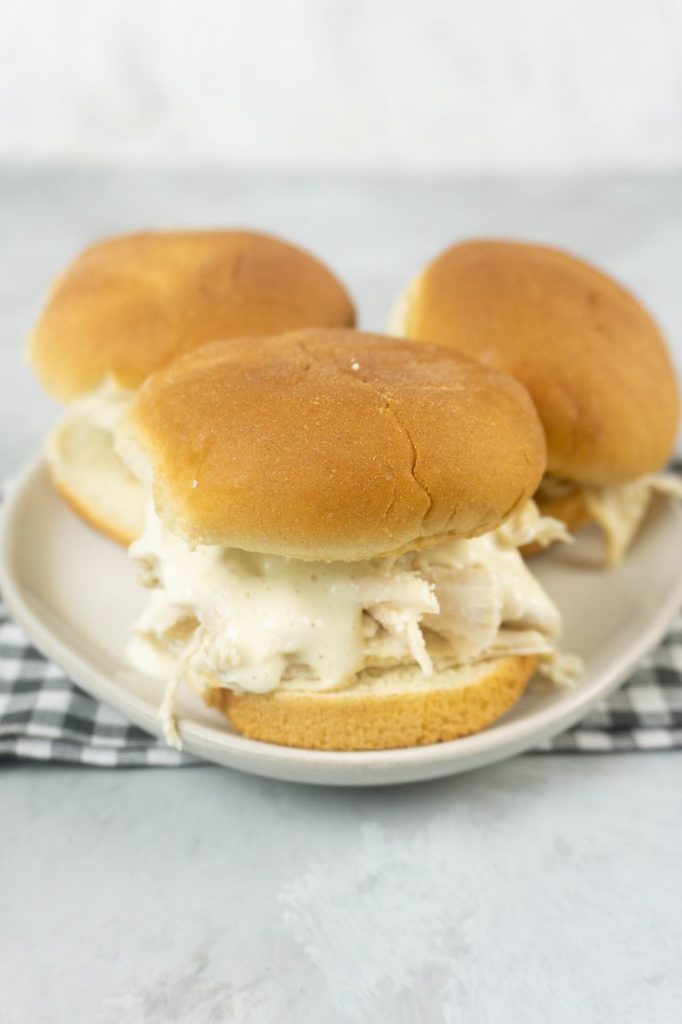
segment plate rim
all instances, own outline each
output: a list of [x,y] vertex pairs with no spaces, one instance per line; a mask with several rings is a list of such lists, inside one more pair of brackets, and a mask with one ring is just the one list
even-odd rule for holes
[[[658,643],[682,605],[682,574],[646,625],[613,664],[602,669],[588,688],[569,694],[564,704],[540,708],[531,715],[467,737],[421,746],[374,751],[325,751],[286,747],[248,738],[208,725],[180,718],[178,723],[185,751],[207,760],[207,747],[260,763],[231,766],[262,775],[282,777],[279,768],[317,769],[323,772],[320,784],[333,784],[327,772],[349,774],[339,784],[377,784],[376,775],[389,775],[382,783],[409,781],[409,777],[390,780],[391,770],[414,769],[415,779],[455,773],[508,758],[559,733],[579,721],[593,705],[614,690],[649,649]],[[0,589],[12,617],[47,658],[57,663],[86,693],[115,707],[122,715],[151,734],[162,738],[162,727],[152,701],[117,685],[110,677],[60,638],[30,605],[22,591],[22,586],[14,559],[13,541],[19,527],[20,509],[30,487],[49,473],[42,453],[30,459],[6,488],[0,518]],[[682,512],[673,502],[668,503],[682,535]],[[355,772],[371,773],[372,778],[353,778]]]

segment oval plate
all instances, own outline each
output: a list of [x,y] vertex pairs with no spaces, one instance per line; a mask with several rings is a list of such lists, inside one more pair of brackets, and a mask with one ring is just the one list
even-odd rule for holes
[[[235,733],[223,717],[208,708],[192,693],[179,694],[176,707],[185,749],[209,761],[262,776],[305,783],[365,786],[404,783],[462,772],[515,755],[568,728],[627,677],[641,656],[658,642],[682,602],[682,575],[678,558],[682,547],[682,513],[670,500],[658,499],[626,562],[615,571],[600,570],[598,538],[588,531],[571,547],[558,548],[533,560],[533,568],[561,609],[564,619],[563,649],[583,657],[586,672],[570,690],[535,683],[513,709],[486,731],[466,738],[430,746],[374,752],[326,752],[292,749],[246,739]],[[123,550],[84,524],[53,492],[42,458],[29,466],[6,498],[0,534],[0,585],[12,615],[46,656],[59,664],[78,685],[151,733],[162,734],[157,714],[162,694],[161,684],[135,671],[124,659],[129,627],[148,597],[136,580],[136,570]]]

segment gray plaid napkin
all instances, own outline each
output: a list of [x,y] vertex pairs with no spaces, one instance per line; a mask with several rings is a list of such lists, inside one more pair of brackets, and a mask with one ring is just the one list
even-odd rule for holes
[[[191,756],[179,753],[125,720],[121,715],[80,691],[57,666],[46,660],[33,646],[21,629],[11,621],[4,606],[0,603],[0,758],[68,762],[109,767],[144,766],[177,766],[197,763]],[[625,686],[604,701],[576,727],[537,748],[542,752],[587,752],[640,751],[682,748],[682,614],[660,647],[647,657]]]
[[538,750],[542,752],[604,752],[682,749],[682,613],[674,622],[660,646],[644,658],[626,684],[600,703],[577,725],[540,746]]
[[174,766],[193,763],[193,757],[178,752],[126,720],[118,713],[79,690],[58,667],[44,658],[32,645],[24,632],[9,617],[4,604],[0,602],[0,758],[66,762],[109,767]]

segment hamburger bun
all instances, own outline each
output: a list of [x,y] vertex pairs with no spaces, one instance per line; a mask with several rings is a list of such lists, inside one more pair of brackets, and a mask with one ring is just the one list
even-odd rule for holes
[[143,380],[176,356],[214,339],[273,332],[314,325],[353,325],[355,314],[347,292],[331,271],[307,252],[275,238],[247,231],[176,231],[121,236],[97,243],[84,251],[58,280],[29,342],[29,359],[48,392],[73,404],[48,441],[48,463],[55,487],[81,516],[104,533],[126,546],[139,534],[142,520],[143,490],[114,452],[112,431],[79,414],[79,404],[100,394],[131,397]]
[[482,240],[453,245],[420,272],[398,304],[392,330],[416,340],[443,345],[512,375],[526,386],[536,406],[546,434],[549,473],[579,483],[604,486],[619,485],[659,469],[668,459],[675,441],[679,415],[677,383],[661,332],[647,311],[626,289],[592,266],[561,251],[541,246],[514,242]]
[[205,701],[223,713],[239,733],[253,739],[294,747],[323,750],[352,751],[408,747],[447,741],[481,731],[507,711],[523,693],[535,667],[535,657],[512,656],[439,672],[427,681],[414,666],[388,672],[379,682],[371,678],[339,693],[320,693],[285,691],[264,695],[245,694],[219,688],[207,689]]
[[354,561],[394,554],[453,537],[471,537],[493,530],[534,493],[545,469],[544,441],[540,422],[524,387],[509,377],[443,348],[342,329],[309,329],[259,339],[245,338],[215,343],[185,355],[146,380],[120,430],[120,449],[153,483],[156,508],[167,527],[191,544],[218,545],[306,560]]
[[121,388],[133,389],[176,356],[217,338],[264,334],[311,326],[352,326],[355,320],[353,305],[344,287],[327,267],[303,250],[271,236],[243,230],[150,232],[120,236],[99,242],[86,249],[57,281],[29,341],[29,359],[46,390],[59,399],[67,400],[94,390],[108,378]]

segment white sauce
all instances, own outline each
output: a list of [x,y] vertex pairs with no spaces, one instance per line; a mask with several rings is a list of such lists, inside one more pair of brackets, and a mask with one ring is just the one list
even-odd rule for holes
[[332,690],[351,685],[364,666],[389,646],[392,663],[416,663],[427,678],[433,670],[428,637],[446,638],[451,661],[472,662],[504,639],[503,624],[524,632],[527,653],[550,651],[561,624],[558,611],[525,566],[515,546],[532,533],[562,533],[529,509],[500,531],[472,540],[456,540],[396,558],[350,563],[316,563],[211,546],[191,547],[164,527],[149,502],[146,531],[131,549],[131,554],[144,568],[148,584],[158,588],[139,623],[130,656],[142,670],[167,677],[170,665],[180,666],[186,680],[199,687],[218,685],[262,694],[280,687]]

